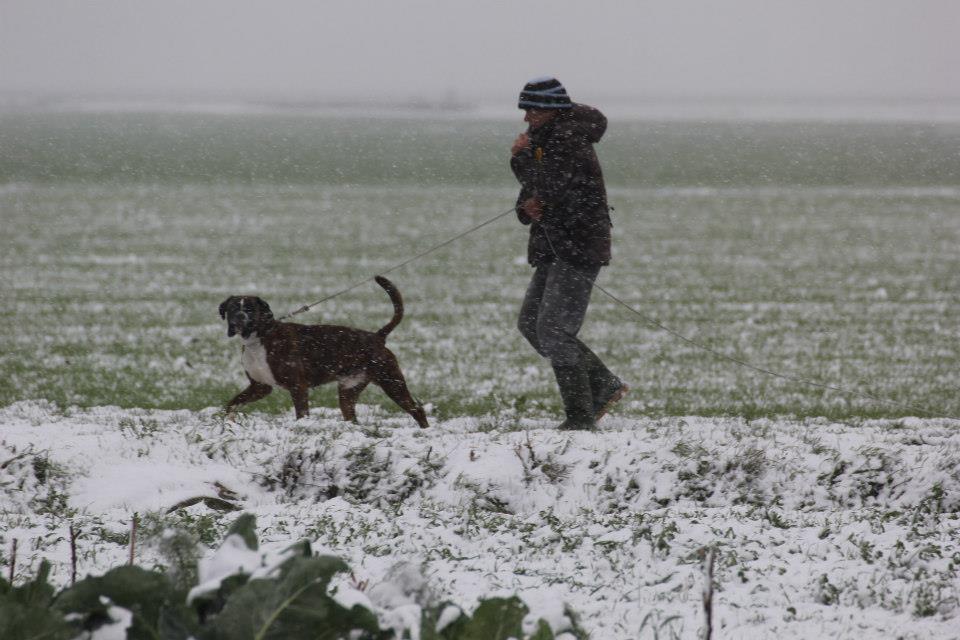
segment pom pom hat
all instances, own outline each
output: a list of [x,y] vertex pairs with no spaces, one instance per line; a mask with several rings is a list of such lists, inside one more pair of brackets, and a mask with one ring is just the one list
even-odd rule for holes
[[565,88],[556,78],[549,76],[535,78],[528,82],[524,87],[519,96],[518,109],[569,109],[573,106]]

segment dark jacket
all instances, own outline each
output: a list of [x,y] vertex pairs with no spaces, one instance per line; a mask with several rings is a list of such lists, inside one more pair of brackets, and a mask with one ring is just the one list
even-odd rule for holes
[[[611,226],[601,168],[593,146],[605,132],[607,121],[604,115],[590,106],[575,104],[573,108],[561,110],[554,119],[537,129],[528,131],[530,145],[512,157],[510,166],[521,185],[516,207],[519,222],[531,226],[528,247],[528,262],[534,266],[552,262],[555,251],[562,259],[575,265],[608,265],[611,257],[610,250]],[[535,195],[542,203],[543,214],[539,222],[533,221],[522,209],[522,202]]]

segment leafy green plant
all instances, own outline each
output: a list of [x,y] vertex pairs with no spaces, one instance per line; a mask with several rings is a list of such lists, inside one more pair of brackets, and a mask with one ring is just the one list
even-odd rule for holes
[[[240,567],[230,575],[216,577],[187,594],[182,584],[163,573],[131,565],[114,568],[102,576],[91,576],[57,593],[49,583],[50,564],[43,560],[33,581],[16,588],[0,578],[0,638],[7,640],[68,640],[84,632],[92,632],[109,625],[124,624],[128,640],[343,640],[400,640],[410,637],[410,629],[382,628],[375,609],[357,601],[347,607],[330,586],[336,575],[349,573],[349,567],[337,557],[313,555],[309,544],[303,541],[286,549],[275,566]],[[517,596],[482,600],[471,617],[459,607],[448,602],[422,608],[420,626],[422,640],[554,640],[556,631],[544,619],[530,620],[528,608]],[[259,546],[254,515],[244,513],[231,525],[221,547],[228,553],[239,548],[256,557]],[[570,623],[563,631],[579,640],[588,638],[569,609],[564,612]]]
[[68,639],[73,636],[69,626],[60,613],[50,607],[54,593],[54,588],[47,583],[50,567],[49,562],[43,561],[34,580],[20,587],[13,587],[0,577],[0,637],[12,640],[32,638],[42,638],[52,640]]
[[186,640],[187,635],[178,634],[161,636],[160,629],[181,629],[189,633],[198,629],[196,613],[183,604],[183,593],[177,591],[165,575],[135,566],[124,566],[113,569],[101,577],[88,577],[57,595],[53,606],[66,616],[76,631],[89,631],[117,621],[113,619],[110,610],[112,606],[121,607],[132,613],[126,637],[133,639],[165,637],[180,640]]

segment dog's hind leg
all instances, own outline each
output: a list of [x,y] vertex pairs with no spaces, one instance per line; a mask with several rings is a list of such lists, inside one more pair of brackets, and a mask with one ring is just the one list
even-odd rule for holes
[[251,384],[231,400],[225,407],[229,414],[235,407],[255,401],[263,398],[270,394],[272,390],[271,386],[266,384],[251,380]]
[[350,379],[348,378],[339,380],[338,386],[339,406],[344,420],[350,422],[358,423],[356,416],[355,409],[356,403],[360,395],[369,383],[367,379]]
[[422,406],[414,400],[408,389],[403,375],[395,358],[391,357],[388,361],[380,363],[382,365],[377,368],[373,382],[382,388],[391,399],[414,418],[420,427],[425,428],[429,427],[425,412]]

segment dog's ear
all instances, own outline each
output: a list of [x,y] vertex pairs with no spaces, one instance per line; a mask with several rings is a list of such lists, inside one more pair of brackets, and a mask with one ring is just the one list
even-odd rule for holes
[[269,321],[273,321],[274,317],[271,309],[265,301],[257,297],[256,301],[258,318],[259,322]]
[[219,314],[221,318],[225,320],[227,307],[230,302],[233,298],[232,295],[222,302],[219,307]]

